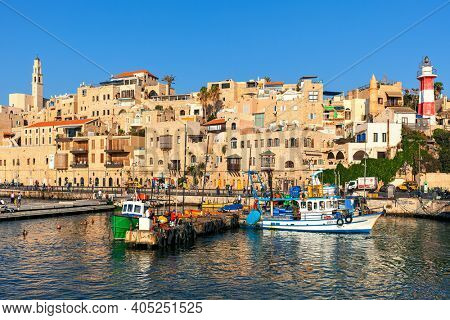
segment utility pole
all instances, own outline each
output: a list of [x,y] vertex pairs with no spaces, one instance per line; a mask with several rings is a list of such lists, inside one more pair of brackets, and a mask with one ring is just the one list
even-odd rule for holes
[[187,125],[185,122],[184,127],[185,131],[184,132],[185,137],[184,146],[184,167],[183,171],[182,194],[182,214],[184,214],[185,208],[185,193],[186,175],[186,166],[187,148]]
[[204,196],[205,182],[206,177],[207,169],[209,158],[209,135],[207,135],[207,140],[206,153],[206,157],[205,172],[203,178],[202,189],[202,193],[201,204],[199,205],[202,205],[204,200]]

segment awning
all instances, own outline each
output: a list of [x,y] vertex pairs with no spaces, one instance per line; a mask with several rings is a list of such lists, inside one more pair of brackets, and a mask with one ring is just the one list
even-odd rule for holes
[[387,96],[392,97],[396,97],[401,98],[403,96],[401,91],[386,91]]

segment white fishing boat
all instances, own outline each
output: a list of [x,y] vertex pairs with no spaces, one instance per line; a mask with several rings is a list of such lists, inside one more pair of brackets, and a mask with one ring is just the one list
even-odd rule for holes
[[383,211],[373,211],[368,208],[365,203],[365,198],[361,197],[352,197],[342,198],[328,193],[324,193],[322,184],[318,183],[317,175],[322,172],[320,170],[312,175],[314,183],[303,194],[301,198],[296,198],[288,197],[280,198],[254,197],[255,201],[254,208],[248,215],[246,220],[247,226],[254,226],[265,229],[284,230],[312,232],[351,233],[370,233],[377,220],[383,213]]
[[374,225],[383,212],[370,212],[361,210],[355,207],[351,208],[342,206],[341,199],[335,198],[311,198],[306,200],[292,200],[294,209],[292,215],[279,216],[263,214],[257,209],[251,211],[247,219],[248,224],[255,224],[264,229],[284,230],[314,232],[349,233],[370,233]]

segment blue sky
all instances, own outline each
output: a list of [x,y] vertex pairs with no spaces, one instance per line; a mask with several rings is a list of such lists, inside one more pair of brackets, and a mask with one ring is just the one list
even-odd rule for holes
[[[122,2],[100,1],[22,1],[4,0],[10,5],[66,42],[112,73],[144,68],[161,77],[168,73],[176,76],[175,87],[179,94],[197,90],[208,81],[231,79],[242,81],[268,75],[274,80],[294,82],[302,75],[316,74],[325,82],[377,47],[445,2],[445,0],[409,1],[172,1],[136,1]],[[106,73],[83,59],[37,28],[2,5],[0,0],[0,27],[2,31],[0,86],[0,104],[7,104],[9,92],[30,92],[32,61],[37,53],[43,62],[45,96],[75,91],[81,82],[97,83],[108,78]],[[448,94],[450,85],[450,4],[327,86],[328,90],[343,91],[368,83],[372,72],[381,79],[385,74],[389,80],[401,80],[406,87],[417,87],[416,72],[422,55],[429,55]]]

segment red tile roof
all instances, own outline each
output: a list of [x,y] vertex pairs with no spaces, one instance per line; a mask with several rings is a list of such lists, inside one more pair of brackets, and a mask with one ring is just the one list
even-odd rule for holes
[[273,82],[266,82],[265,84],[266,86],[277,85],[282,85],[285,83],[280,81],[275,81]]
[[96,119],[77,119],[75,120],[53,121],[41,122],[35,123],[27,127],[29,128],[42,127],[48,127],[63,126],[78,125],[82,125],[92,121]]
[[210,121],[203,124],[203,126],[215,125],[222,124],[226,123],[226,120],[222,118],[218,119],[214,119]]
[[148,71],[148,70],[142,69],[140,70],[125,72],[120,73],[114,76],[114,78],[118,78],[133,77],[135,74],[140,73],[145,73],[154,78],[158,79],[158,77],[157,77]]

